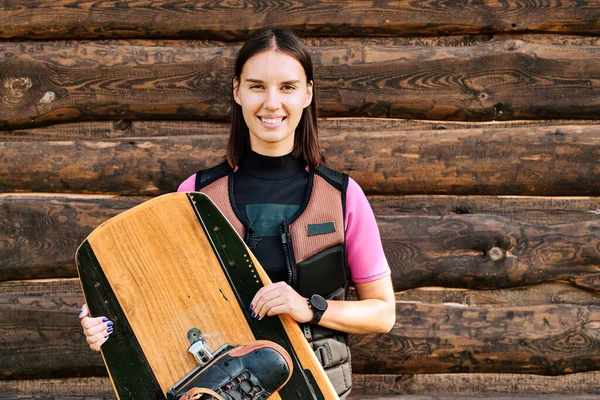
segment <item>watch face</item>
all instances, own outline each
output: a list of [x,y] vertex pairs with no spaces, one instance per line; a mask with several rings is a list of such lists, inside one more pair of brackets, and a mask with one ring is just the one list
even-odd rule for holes
[[322,296],[318,295],[315,295],[311,296],[310,301],[314,308],[320,311],[325,311],[327,308],[327,303],[325,299]]

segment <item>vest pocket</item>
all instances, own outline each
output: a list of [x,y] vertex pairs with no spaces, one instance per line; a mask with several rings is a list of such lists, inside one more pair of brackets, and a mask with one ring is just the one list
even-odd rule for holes
[[350,360],[348,348],[345,342],[344,338],[339,338],[328,338],[313,342],[314,351],[321,364],[325,369],[333,366],[339,365]]
[[324,250],[298,264],[296,270],[297,274],[296,287],[297,292],[306,298],[314,294],[319,294],[326,297],[340,287],[345,288],[347,284],[347,278],[345,258],[345,244],[341,243]]

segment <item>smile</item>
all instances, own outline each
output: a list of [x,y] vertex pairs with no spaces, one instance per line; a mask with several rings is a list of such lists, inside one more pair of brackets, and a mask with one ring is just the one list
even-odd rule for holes
[[264,124],[269,125],[276,125],[282,122],[286,117],[272,118],[268,118],[258,117]]

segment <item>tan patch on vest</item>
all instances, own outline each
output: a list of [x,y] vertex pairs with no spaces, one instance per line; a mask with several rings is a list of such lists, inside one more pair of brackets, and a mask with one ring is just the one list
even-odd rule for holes
[[231,205],[229,197],[229,191],[228,176],[225,176],[201,189],[200,192],[206,194],[219,209],[242,239],[244,238],[244,230],[243,225],[236,216]]
[[[326,249],[344,242],[344,219],[341,197],[341,192],[325,181],[325,179],[315,174],[311,196],[307,207],[300,217],[290,225],[290,230],[296,263],[299,263],[308,258]],[[333,222],[335,226],[335,232],[312,236],[308,236],[308,225],[325,223],[327,222]]]

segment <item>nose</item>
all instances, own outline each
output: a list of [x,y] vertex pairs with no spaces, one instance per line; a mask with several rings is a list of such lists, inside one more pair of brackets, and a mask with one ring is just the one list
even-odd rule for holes
[[281,103],[279,95],[279,92],[274,88],[267,91],[267,95],[265,99],[264,105],[265,109],[270,110],[277,110],[281,107]]

